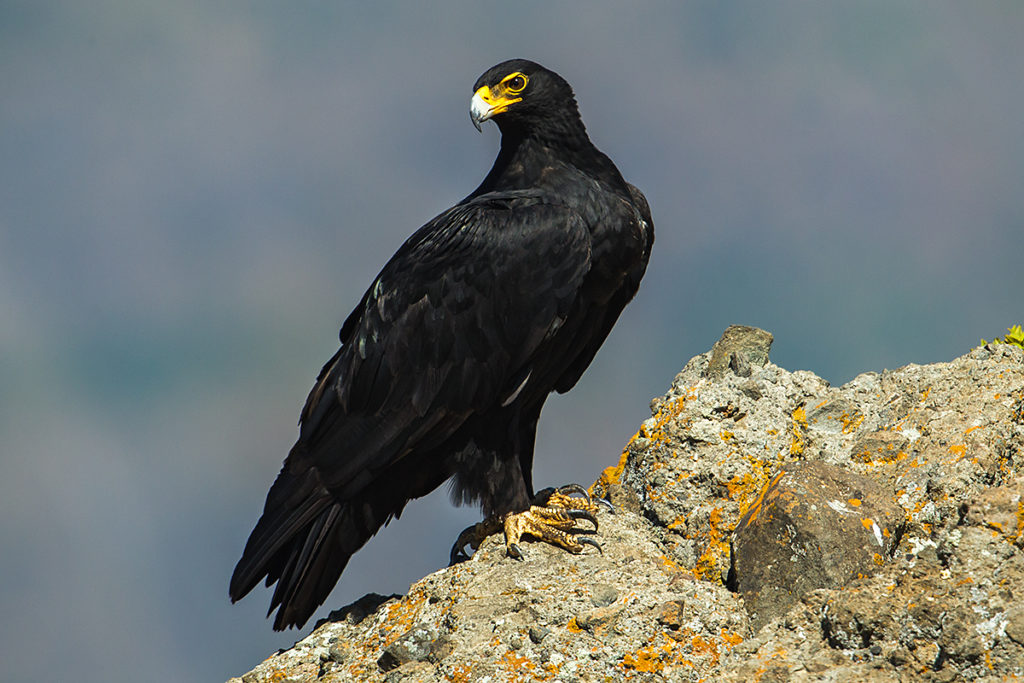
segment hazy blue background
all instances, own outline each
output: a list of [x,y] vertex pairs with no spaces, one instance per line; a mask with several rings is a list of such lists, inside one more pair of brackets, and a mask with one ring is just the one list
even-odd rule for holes
[[[728,323],[758,324],[777,335],[772,359],[789,369],[810,369],[838,384],[863,371],[950,359],[1024,319],[1021,282],[1024,233],[1024,4],[1019,2],[693,3],[433,2],[417,6],[315,2],[247,3],[29,0],[0,6],[0,679],[217,681],[240,673],[305,633],[274,634],[263,617],[270,595],[263,589],[233,608],[227,601],[228,577],[296,431],[294,422],[316,372],[336,348],[337,327],[385,260],[412,230],[476,187],[498,148],[494,125],[477,135],[468,119],[470,87],[480,72],[508,57],[528,57],[555,68],[574,85],[592,137],[652,202],[659,238],[640,294],[575,392],[549,402],[541,428],[536,479],[541,485],[591,480],[610,463],[687,358],[708,349]],[[451,541],[478,513],[453,509],[441,491],[416,505],[355,558],[321,616],[368,591],[391,592],[445,564]]]

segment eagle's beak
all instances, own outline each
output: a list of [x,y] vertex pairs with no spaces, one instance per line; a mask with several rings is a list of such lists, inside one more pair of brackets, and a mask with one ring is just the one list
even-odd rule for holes
[[471,120],[478,131],[482,130],[480,124],[496,115],[506,111],[511,105],[522,100],[522,97],[509,97],[500,85],[494,91],[488,86],[484,86],[477,90],[471,99],[470,114]]
[[478,131],[482,131],[481,123],[489,119],[493,113],[493,107],[485,101],[481,93],[487,89],[485,86],[475,93],[471,99],[470,114],[471,121]]

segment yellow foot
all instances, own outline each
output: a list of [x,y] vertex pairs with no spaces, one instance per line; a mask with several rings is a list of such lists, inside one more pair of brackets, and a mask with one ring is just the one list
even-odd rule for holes
[[[599,506],[580,485],[573,484],[556,489],[548,489],[538,494],[534,505],[524,512],[507,514],[503,520],[507,554],[517,559],[524,559],[519,543],[523,535],[527,535],[560,547],[574,554],[582,552],[585,545],[590,545],[602,552],[600,544],[588,535],[598,531],[597,513]],[[586,520],[593,524],[593,530],[580,529],[576,525],[577,520]],[[610,510],[612,506],[606,501],[602,501]]]
[[[572,484],[558,489],[545,489],[536,496],[531,507],[525,511],[489,518],[466,529],[461,533],[451,551],[450,560],[452,565],[470,558],[464,549],[468,547],[475,551],[486,537],[503,530],[506,538],[506,548],[508,555],[517,559],[523,559],[523,554],[519,544],[523,536],[529,536],[560,547],[575,554],[582,552],[587,544],[601,552],[600,544],[588,535],[598,531],[597,511],[603,506],[610,511],[615,511],[608,501],[598,498],[592,498],[582,486]],[[577,520],[585,520],[593,524],[593,530],[576,527]]]

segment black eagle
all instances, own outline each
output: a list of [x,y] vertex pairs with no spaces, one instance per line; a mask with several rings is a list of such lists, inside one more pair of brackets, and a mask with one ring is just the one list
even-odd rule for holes
[[265,576],[267,585],[276,584],[269,612],[278,609],[273,628],[301,627],[332,590],[351,556],[407,505],[451,479],[454,501],[480,504],[487,519],[459,541],[504,528],[510,554],[517,555],[519,535],[528,534],[578,553],[583,547],[571,527],[575,518],[593,519],[591,501],[559,491],[536,502],[531,473],[537,424],[546,396],[573,388],[638,288],[654,242],[653,223],[645,198],[589,140],[570,85],[559,75],[529,60],[509,60],[485,72],[475,84],[470,113],[474,126],[493,118],[502,133],[500,150],[492,168],[475,192],[416,231],[387,263],[340,328],[341,349],[323,367],[301,413],[299,435],[269,493],[262,513],[229,582],[232,602],[241,599]]

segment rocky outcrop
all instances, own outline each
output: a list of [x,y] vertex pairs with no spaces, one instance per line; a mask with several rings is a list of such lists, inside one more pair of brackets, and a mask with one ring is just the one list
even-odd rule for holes
[[731,327],[712,351],[691,359],[627,445],[618,464],[605,470],[592,488],[615,503],[618,513],[600,516],[602,551],[574,555],[540,544],[528,544],[523,563],[506,558],[500,537],[489,538],[469,561],[437,572],[412,585],[405,596],[369,596],[331,615],[307,637],[234,681],[347,680],[429,681],[528,680],[904,681],[1011,680],[1024,675],[1024,350],[1009,344],[980,347],[951,362],[861,375],[837,388],[807,371],[786,371],[767,361],[772,336],[758,329]]

